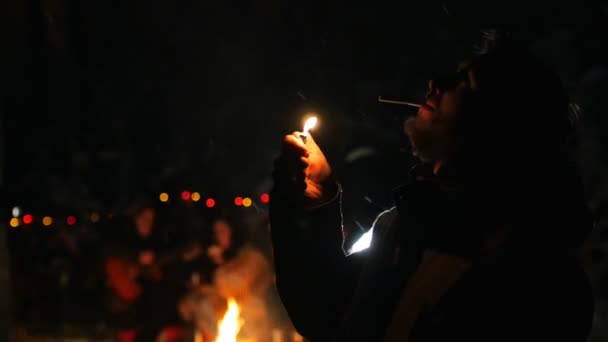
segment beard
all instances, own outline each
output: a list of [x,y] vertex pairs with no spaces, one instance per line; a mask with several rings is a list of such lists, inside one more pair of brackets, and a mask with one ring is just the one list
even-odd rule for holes
[[418,115],[407,119],[404,124],[404,128],[411,145],[413,155],[419,158],[424,162],[429,162],[444,161],[450,159],[454,154],[456,144],[454,132],[455,125],[451,121],[439,119],[427,120],[423,120]]

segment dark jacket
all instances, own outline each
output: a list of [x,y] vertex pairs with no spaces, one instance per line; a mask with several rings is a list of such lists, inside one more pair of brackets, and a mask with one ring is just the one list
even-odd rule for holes
[[294,325],[301,334],[312,341],[528,341],[538,340],[585,341],[590,329],[593,313],[593,302],[587,278],[576,258],[576,248],[591,227],[591,222],[578,186],[555,186],[564,196],[548,196],[547,201],[531,211],[522,193],[523,213],[534,213],[533,217],[524,220],[525,215],[513,214],[505,221],[499,216],[521,207],[517,203],[505,206],[506,200],[499,205],[481,195],[488,192],[464,189],[431,175],[424,166],[415,168],[411,182],[395,191],[395,207],[380,214],[373,225],[371,248],[348,256],[342,241],[348,228],[342,226],[340,188],[332,200],[318,208],[306,209],[292,203],[278,184],[273,192],[270,213],[278,291]]

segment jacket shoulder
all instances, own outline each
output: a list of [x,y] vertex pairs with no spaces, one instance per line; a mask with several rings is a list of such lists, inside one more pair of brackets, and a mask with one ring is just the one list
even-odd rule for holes
[[396,223],[399,217],[399,213],[396,207],[393,207],[380,213],[376,218],[372,226],[374,237],[381,236],[385,235]]

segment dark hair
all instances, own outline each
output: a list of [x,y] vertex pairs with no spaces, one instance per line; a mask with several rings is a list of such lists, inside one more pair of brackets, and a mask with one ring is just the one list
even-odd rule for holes
[[[472,160],[480,160],[485,167],[474,175],[480,184],[479,190],[488,204],[497,210],[505,219],[514,221],[525,240],[536,241],[542,239],[557,247],[579,242],[588,232],[589,215],[586,209],[578,170],[569,157],[568,138],[572,127],[569,118],[569,98],[557,74],[534,57],[525,46],[507,35],[493,34],[486,36],[479,53],[472,57],[470,65],[479,87],[471,96],[478,96],[477,101],[469,101],[480,108],[472,108],[470,116],[464,118],[462,138],[466,146],[463,151],[473,150],[471,154]],[[571,227],[549,233],[547,230],[561,225]]]
[[[495,32],[486,32],[478,53],[471,58],[470,66],[474,73],[478,87],[474,96],[478,96],[478,101],[473,101],[477,107],[470,111],[474,115],[465,123],[469,128],[467,136],[473,138],[473,150],[480,148],[493,149],[483,156],[491,159],[504,158],[516,155],[518,160],[524,162],[556,161],[567,157],[567,138],[570,130],[569,113],[569,99],[558,75],[533,56],[526,47],[508,35]],[[501,164],[500,160],[493,161]]]
[[[232,215],[223,215],[215,218],[212,223],[212,230],[214,224],[219,221],[223,221],[227,223],[230,228],[231,232],[231,247],[226,252],[230,257],[234,256],[239,249],[244,245],[248,238],[246,235],[246,230],[242,226],[242,222]],[[215,238],[215,232],[213,232],[212,240],[216,239]]]

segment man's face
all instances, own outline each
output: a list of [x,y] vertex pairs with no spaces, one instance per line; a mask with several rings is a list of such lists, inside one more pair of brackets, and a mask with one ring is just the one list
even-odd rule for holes
[[216,241],[218,245],[224,249],[230,248],[232,241],[232,229],[227,222],[222,220],[219,220],[214,223],[213,227]]
[[458,121],[474,99],[470,96],[476,89],[476,81],[472,70],[466,64],[462,64],[456,73],[434,80],[429,80],[429,90],[425,102],[419,109],[417,115],[406,120],[404,127],[412,146],[414,154],[424,161],[444,161],[453,157],[458,144],[457,137],[459,133],[457,127]]

